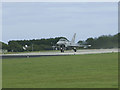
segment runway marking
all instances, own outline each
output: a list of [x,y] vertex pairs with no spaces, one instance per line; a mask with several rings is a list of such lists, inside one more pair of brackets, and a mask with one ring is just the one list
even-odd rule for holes
[[29,53],[25,53],[13,54],[2,54],[2,58],[15,58],[19,57],[17,58],[24,57],[34,57],[47,56],[58,56],[69,55],[73,55],[86,54],[92,54],[103,53],[107,53],[118,52],[118,49],[87,49],[83,50],[78,50],[77,52],[71,51],[66,51],[63,53],[59,52],[61,51],[55,52],[57,51],[53,52],[40,52],[32,53],[34,52]]

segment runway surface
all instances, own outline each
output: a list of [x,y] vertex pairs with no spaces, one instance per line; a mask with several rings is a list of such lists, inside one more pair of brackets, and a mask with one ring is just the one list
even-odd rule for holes
[[72,51],[68,50],[70,51],[64,51],[66,52],[62,53],[59,51],[50,51],[46,52],[48,51],[44,52],[36,52],[26,53],[12,54],[2,54],[2,58],[14,58],[27,57],[34,57],[47,56],[58,56],[69,55],[73,55],[86,54],[92,54],[103,53],[107,53],[118,52],[118,49],[86,49],[82,50],[77,50],[77,52],[75,52],[71,50]]

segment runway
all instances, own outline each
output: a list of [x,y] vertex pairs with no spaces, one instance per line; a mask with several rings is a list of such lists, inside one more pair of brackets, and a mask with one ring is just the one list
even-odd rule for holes
[[118,49],[85,49],[83,50],[77,50],[77,52],[75,52],[71,50],[72,51],[68,50],[70,51],[64,51],[66,52],[62,53],[59,51],[50,51],[46,52],[48,51],[44,52],[35,52],[25,53],[11,54],[3,54],[1,55],[3,59],[4,58],[17,58],[28,57],[26,58],[31,57],[35,57],[48,56],[58,56],[71,55],[87,54],[92,54],[103,53],[107,53],[118,52]]

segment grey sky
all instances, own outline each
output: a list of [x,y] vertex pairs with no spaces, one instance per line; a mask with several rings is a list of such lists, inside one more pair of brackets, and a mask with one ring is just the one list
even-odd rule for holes
[[54,2],[42,3],[43,2],[36,3],[30,2],[32,3],[24,2],[22,3],[3,3],[2,11],[3,19],[3,26],[2,37],[2,41],[7,42],[10,40],[33,39],[49,38],[51,37],[52,38],[60,36],[64,36],[71,40],[72,37],[74,33],[77,33],[76,41],[80,40],[84,40],[90,37],[97,37],[101,35],[106,35],[110,34],[113,35],[117,33],[118,31],[118,7],[117,2],[115,3],[104,3],[97,2],[91,3],[84,3],[80,2],[72,3],[67,2],[62,3],[60,2],[52,3]]

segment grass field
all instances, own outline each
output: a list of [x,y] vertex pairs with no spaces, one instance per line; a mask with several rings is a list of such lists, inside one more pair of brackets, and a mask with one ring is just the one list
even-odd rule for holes
[[3,88],[117,88],[118,86],[118,54],[116,53],[111,53],[107,54],[95,54],[85,55],[65,56],[56,56],[46,57],[28,58],[8,59],[3,59]]

